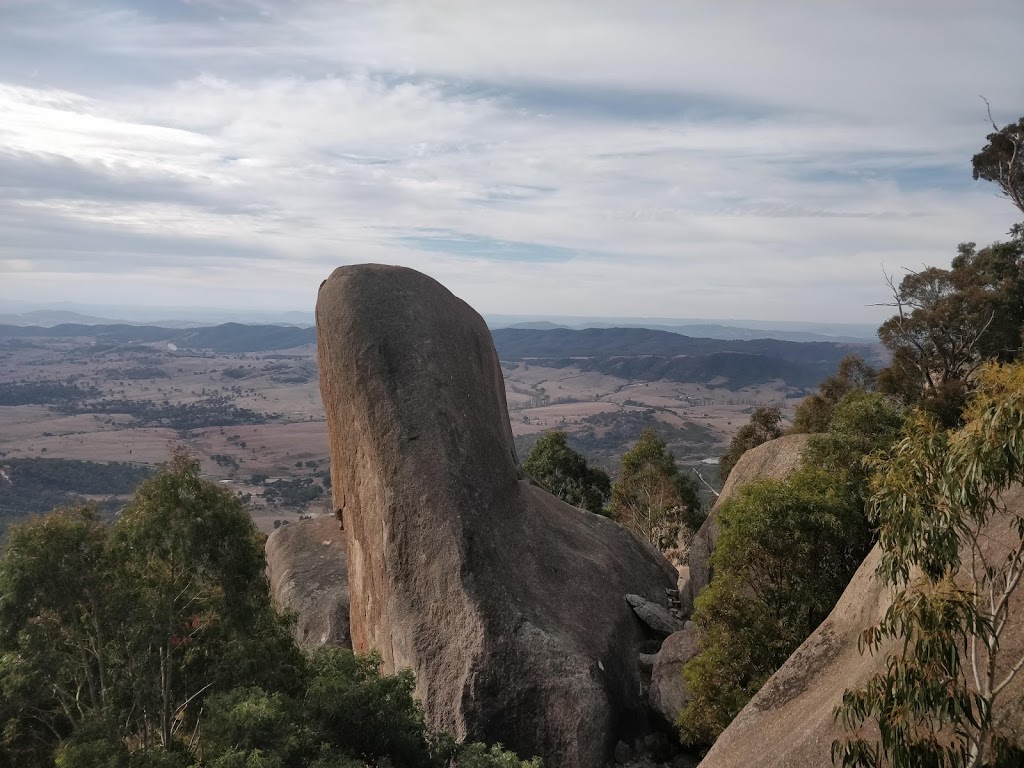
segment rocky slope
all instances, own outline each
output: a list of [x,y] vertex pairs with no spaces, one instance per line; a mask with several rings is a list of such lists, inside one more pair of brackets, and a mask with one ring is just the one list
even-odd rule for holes
[[[876,546],[863,563],[830,615],[765,685],[724,732],[701,764],[701,768],[831,768],[830,744],[843,735],[831,716],[846,689],[861,686],[872,675],[883,671],[887,654],[898,649],[892,642],[882,647],[872,655],[858,653],[858,638],[863,631],[880,620],[891,603],[891,592],[874,577],[881,551]],[[1020,734],[1024,731],[1024,675],[1019,675],[997,701],[994,713],[997,718],[1005,716],[1005,732]],[[1019,589],[1012,602],[1002,646],[1003,659],[1019,659],[1024,651],[1024,593]],[[989,560],[1002,558],[1015,535],[1012,518],[1003,517],[990,524],[982,539]],[[1017,489],[1003,498],[1012,513],[1024,516],[1024,490]]]

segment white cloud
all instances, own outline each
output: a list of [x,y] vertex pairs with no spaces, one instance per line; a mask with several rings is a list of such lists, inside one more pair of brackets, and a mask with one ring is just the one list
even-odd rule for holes
[[[986,133],[979,93],[985,92],[1009,119],[1023,100],[1013,49],[993,43],[1024,10],[1008,3],[727,4],[704,2],[461,2],[225,3],[152,4],[150,12],[75,4],[74,11],[19,5],[11,28],[22,54],[0,54],[6,71],[34,72],[0,83],[0,166],[17,170],[0,179],[1,298],[71,299],[88,284],[92,301],[144,289],[156,303],[181,304],[182,284],[193,280],[195,302],[307,308],[322,277],[336,264],[375,260],[423,268],[485,312],[872,320],[882,311],[864,307],[882,296],[881,267],[947,262],[958,241],[997,239],[1014,220],[1013,210],[970,181],[969,160]],[[66,39],[66,54],[49,62],[44,52]]]

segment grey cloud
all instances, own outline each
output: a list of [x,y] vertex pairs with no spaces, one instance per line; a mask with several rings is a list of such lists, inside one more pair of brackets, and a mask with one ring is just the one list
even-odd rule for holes
[[34,200],[59,199],[85,199],[103,201],[161,202],[201,206],[222,213],[240,213],[252,209],[210,194],[197,185],[162,174],[110,169],[98,163],[88,165],[62,155],[0,150],[0,197]]
[[[1009,120],[1022,100],[1014,50],[988,45],[993,33],[1024,21],[1024,6],[999,1],[818,4],[787,0],[775,4],[596,0],[591,3],[480,0],[474,3],[229,0],[51,3],[33,0],[5,6],[7,44],[0,46],[0,97],[6,100],[0,134],[0,254],[22,272],[5,272],[6,291],[43,284],[54,293],[74,290],[78,272],[155,286],[154,269],[212,267],[210,291],[230,285],[238,301],[265,295],[245,273],[254,262],[275,275],[272,296],[306,296],[305,283],[339,259],[402,262],[436,274],[483,308],[554,313],[601,306],[618,315],[640,309],[673,315],[678,295],[704,315],[845,307],[850,319],[862,312],[880,263],[943,262],[959,240],[999,237],[1014,215],[969,180],[969,159],[986,132],[977,92],[986,92]],[[804,287],[833,282],[835,297],[805,309],[796,300]],[[64,285],[31,275],[61,263]]]

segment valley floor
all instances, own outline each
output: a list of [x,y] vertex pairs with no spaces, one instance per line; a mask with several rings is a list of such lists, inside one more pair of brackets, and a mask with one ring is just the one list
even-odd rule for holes
[[[327,426],[318,388],[315,351],[313,345],[275,352],[220,355],[169,349],[167,344],[99,345],[87,339],[0,340],[0,460],[32,458],[73,459],[95,462],[130,462],[151,465],[166,461],[175,446],[184,446],[202,462],[203,472],[246,497],[253,517],[262,530],[271,531],[276,523],[330,512]],[[733,392],[721,385],[631,381],[575,368],[548,368],[521,361],[503,364],[511,423],[521,460],[541,432],[557,428],[569,433],[571,443],[595,462],[614,471],[622,454],[646,426],[656,426],[680,461],[714,485],[718,474],[709,461],[721,454],[729,440],[756,405],[775,404],[788,414],[798,401],[781,381]]]

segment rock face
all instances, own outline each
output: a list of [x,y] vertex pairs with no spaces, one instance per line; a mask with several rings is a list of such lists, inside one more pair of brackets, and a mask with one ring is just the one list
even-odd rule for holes
[[666,607],[634,594],[625,595],[626,601],[636,614],[638,618],[654,632],[662,636],[667,636],[682,629],[683,622],[672,615]]
[[783,479],[799,467],[802,454],[811,435],[807,434],[796,434],[781,437],[758,446],[744,453],[733,468],[713,508],[691,543],[689,554],[689,596],[679,593],[685,605],[692,609],[693,601],[702,589],[709,583],[711,576],[709,560],[717,542],[719,530],[717,519],[719,511],[740,487],[753,481],[768,478]]
[[345,536],[336,517],[328,516],[284,525],[269,536],[266,543],[267,567],[273,601],[279,609],[296,613],[297,617],[294,633],[297,644],[305,649],[323,645],[335,645],[350,648],[348,570]]
[[649,726],[637,656],[651,635],[622,597],[631,593],[659,603],[676,583],[676,572],[658,552],[616,523],[568,505],[530,483],[516,460],[498,359],[483,318],[431,278],[404,268],[365,265],[339,268],[321,286],[316,308],[321,389],[330,432],[334,502],[348,536],[352,639],[355,651],[378,650],[388,671],[411,667],[430,723],[464,737],[502,743],[524,756],[538,755],[559,768],[596,768],[607,763],[617,741],[644,733]]
[[668,724],[674,724],[679,713],[688,702],[688,697],[682,675],[682,669],[700,650],[698,629],[691,621],[687,627],[668,636],[657,655],[654,663],[649,698],[651,707],[663,717]]
[[[833,722],[832,713],[847,688],[861,687],[871,675],[884,671],[887,653],[898,651],[898,644],[889,642],[873,654],[860,655],[857,647],[859,634],[880,620],[891,603],[891,592],[874,577],[881,553],[877,546],[863,562],[830,615],[765,685],[723,733],[701,764],[701,768],[731,768],[738,765],[753,768],[833,768],[829,750],[833,741],[843,735],[841,728]],[[1024,708],[1020,705],[1024,692],[1024,676],[1018,675],[996,702],[994,717],[1008,716],[1004,727],[1007,733],[1024,734]],[[1019,590],[1011,602],[1008,624],[1001,642],[1003,660],[1019,659],[1024,651],[1024,592]],[[982,538],[989,561],[999,562],[1007,551],[1006,542],[1012,541],[1011,521],[1005,518],[991,523]],[[1017,489],[1003,498],[1012,512],[1024,515],[1024,491]],[[1005,663],[1000,665],[1000,676],[1008,669]]]

